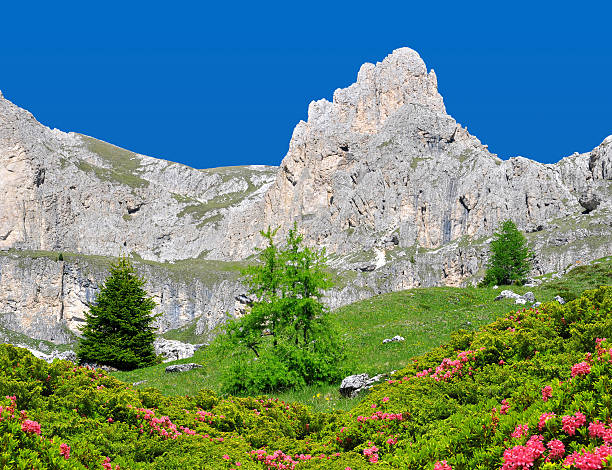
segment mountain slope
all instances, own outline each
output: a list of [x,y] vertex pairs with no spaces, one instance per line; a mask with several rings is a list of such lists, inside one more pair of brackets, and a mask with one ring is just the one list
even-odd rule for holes
[[122,252],[134,252],[146,259],[161,261],[195,258],[206,253],[222,239],[224,221],[234,210],[247,210],[271,182],[276,171],[275,167],[255,166],[198,170],[179,164],[137,154],[87,136],[48,129],[37,122],[31,114],[0,97],[0,190],[3,195],[3,204],[0,214],[0,249],[14,248],[115,256]]
[[[482,275],[489,239],[501,220],[512,218],[527,235],[536,254],[533,275],[556,271],[612,253],[612,135],[591,152],[569,156],[549,166],[519,156],[503,162],[448,114],[437,88],[437,77],[413,50],[402,47],[377,64],[363,64],[353,85],[335,91],[333,102],[322,100],[310,104],[307,122],[300,122],[295,128],[288,151],[279,168],[258,166],[232,167],[198,170],[131,152],[87,136],[48,129],[0,95],[0,249],[20,253],[19,260],[3,257],[0,267],[0,307],[15,331],[43,331],[48,324],[66,325],[64,309],[77,310],[91,300],[84,293],[100,281],[100,275],[80,276],[72,291],[80,293],[72,304],[67,304],[61,285],[50,281],[44,289],[31,291],[32,280],[63,278],[58,264],[49,271],[28,255],[29,250],[43,250],[56,256],[63,251],[78,256],[132,254],[152,263],[184,261],[188,264],[205,264],[207,270],[224,272],[223,262],[242,262],[263,242],[258,231],[280,225],[280,237],[296,220],[309,244],[327,249],[339,286],[328,294],[328,305],[336,307],[377,294],[409,288],[441,285],[460,286],[475,282]],[[216,284],[208,284],[204,277],[197,280],[212,294],[199,296],[178,314],[166,312],[169,306],[186,304],[178,294],[183,284],[167,284],[162,305],[167,316],[162,323],[178,328],[206,315],[216,325],[231,308],[240,286],[235,279],[226,293]],[[50,339],[51,333],[39,334],[40,339]],[[208,303],[225,295],[224,302]]]

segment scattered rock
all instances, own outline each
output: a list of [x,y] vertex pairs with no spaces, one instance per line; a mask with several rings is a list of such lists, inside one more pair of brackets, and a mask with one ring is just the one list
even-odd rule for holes
[[494,300],[498,301],[499,300],[507,299],[508,298],[513,299],[517,299],[521,297],[520,295],[513,292],[509,290],[503,290]]
[[192,370],[198,368],[202,368],[202,365],[194,363],[189,363],[185,364],[179,364],[173,365],[166,367],[165,372],[167,373],[184,372]]
[[89,362],[91,363],[84,363],[80,366],[85,367],[93,369],[100,369],[106,372],[117,372],[118,370],[117,368],[110,366],[106,365],[102,365],[94,362]]
[[372,387],[383,379],[389,376],[389,374],[380,374],[370,378],[368,374],[364,373],[364,374],[351,375],[342,380],[339,391],[341,395],[348,398],[354,398],[362,391]]
[[543,282],[540,279],[528,278],[525,284],[523,285],[526,287],[535,287],[541,284]]
[[370,264],[360,267],[359,266],[359,270],[363,272],[371,272],[375,270],[376,269],[376,265],[374,264]]
[[504,290],[493,300],[513,299],[515,300],[515,304],[519,304],[523,305],[528,302],[532,303],[536,301],[533,292],[528,292],[523,295],[520,295],[509,290]]
[[495,290],[499,288],[499,286],[495,285],[491,288],[494,289],[495,289]]
[[556,301],[560,304],[565,304],[566,302],[563,297],[562,297],[558,295],[553,299]]
[[343,379],[339,391],[342,396],[351,398],[357,395],[361,389],[365,387],[367,383],[370,378],[368,374],[364,373],[364,374],[351,375]]
[[580,197],[578,202],[584,209],[583,214],[587,214],[591,212],[597,208],[601,202],[598,196],[593,194],[585,194]]
[[534,308],[537,308],[543,303],[539,302],[535,302],[533,305]]
[[535,301],[535,295],[532,293],[534,292],[529,291],[522,295],[522,296],[527,302],[534,303]]
[[386,344],[392,342],[399,342],[406,341],[404,340],[406,339],[399,335],[397,335],[390,339],[385,339],[381,342],[384,344]]
[[250,297],[246,295],[242,294],[235,296],[235,300],[242,304],[246,305],[250,305],[253,303],[253,299]]
[[545,225],[538,223],[533,223],[526,226],[525,231],[527,233],[532,233],[539,232],[545,229]]
[[385,236],[381,239],[380,244],[384,247],[391,247],[399,245],[399,238],[397,234],[393,234]]
[[147,382],[147,380],[143,380],[141,381],[135,382],[131,385],[136,386],[141,385]]
[[162,338],[157,338],[154,343],[155,353],[164,357],[165,358],[163,362],[167,362],[192,357],[196,351],[205,344],[195,344],[186,343],[174,340],[170,340]]
[[21,344],[18,344],[14,346],[27,349],[36,357],[45,361],[48,363],[52,363],[54,359],[66,360],[75,363],[79,362],[77,356],[75,352],[70,350],[60,352],[56,350],[52,351],[48,354],[35,349],[33,349]]

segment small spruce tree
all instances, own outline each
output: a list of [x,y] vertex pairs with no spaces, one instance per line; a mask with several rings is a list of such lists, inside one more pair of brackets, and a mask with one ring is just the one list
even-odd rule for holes
[[82,329],[83,337],[80,342],[78,355],[80,363],[93,362],[114,367],[122,370],[129,370],[154,364],[156,360],[153,343],[155,337],[152,323],[157,316],[152,314],[155,303],[143,288],[145,281],[137,275],[128,258],[122,255],[116,263],[111,264],[110,275],[105,281],[93,304],[85,314],[86,322]]
[[497,285],[522,284],[525,280],[531,268],[531,260],[533,253],[528,249],[526,237],[519,231],[514,223],[510,220],[506,220],[503,224],[499,232],[494,233],[494,238],[490,245],[490,256],[487,265],[487,270],[481,285],[486,286]]

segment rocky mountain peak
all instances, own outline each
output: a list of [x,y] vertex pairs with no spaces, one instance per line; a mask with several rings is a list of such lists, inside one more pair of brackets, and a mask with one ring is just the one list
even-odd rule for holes
[[433,70],[428,73],[424,62],[416,51],[405,47],[396,50],[382,61],[375,64],[366,63],[361,66],[355,83],[344,89],[337,89],[334,93],[332,103],[324,99],[312,102],[309,107],[307,123],[328,129],[330,125],[342,127],[344,131],[349,131],[361,134],[371,134],[377,132],[391,114],[407,103],[413,103],[425,106],[437,112],[445,112],[443,100],[437,89],[437,79]]

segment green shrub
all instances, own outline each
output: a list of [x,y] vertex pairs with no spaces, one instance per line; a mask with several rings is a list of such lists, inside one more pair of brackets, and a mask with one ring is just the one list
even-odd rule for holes
[[[604,445],[605,434],[590,432],[598,426],[612,436],[612,341],[602,339],[612,336],[612,286],[589,291],[568,304],[548,303],[539,308],[514,311],[475,332],[460,331],[453,335],[450,343],[413,359],[413,363],[374,388],[351,412],[318,413],[303,405],[266,397],[219,397],[207,389],[192,397],[165,397],[154,389],[137,390],[101,372],[58,360],[50,365],[33,357],[27,350],[0,344],[0,395],[16,398],[1,398],[0,441],[0,468],[101,468],[103,463],[124,469],[162,469],[185,468],[224,469],[272,469],[283,463],[293,469],[363,469],[371,467],[432,470],[437,461],[446,460],[454,470],[511,468],[512,451],[525,449],[529,439],[541,439],[545,448],[541,455],[535,456],[527,468],[560,470],[578,468],[570,460]],[[550,453],[547,444],[558,439],[566,449],[562,459],[545,462]],[[584,415],[584,423],[576,425],[575,433],[563,423],[563,417],[575,417]],[[60,454],[60,444],[71,446],[68,460]],[[32,430],[26,419],[40,424],[40,435]],[[542,423],[544,413],[555,413],[548,421]],[[599,468],[610,468],[611,464],[603,462]]]

